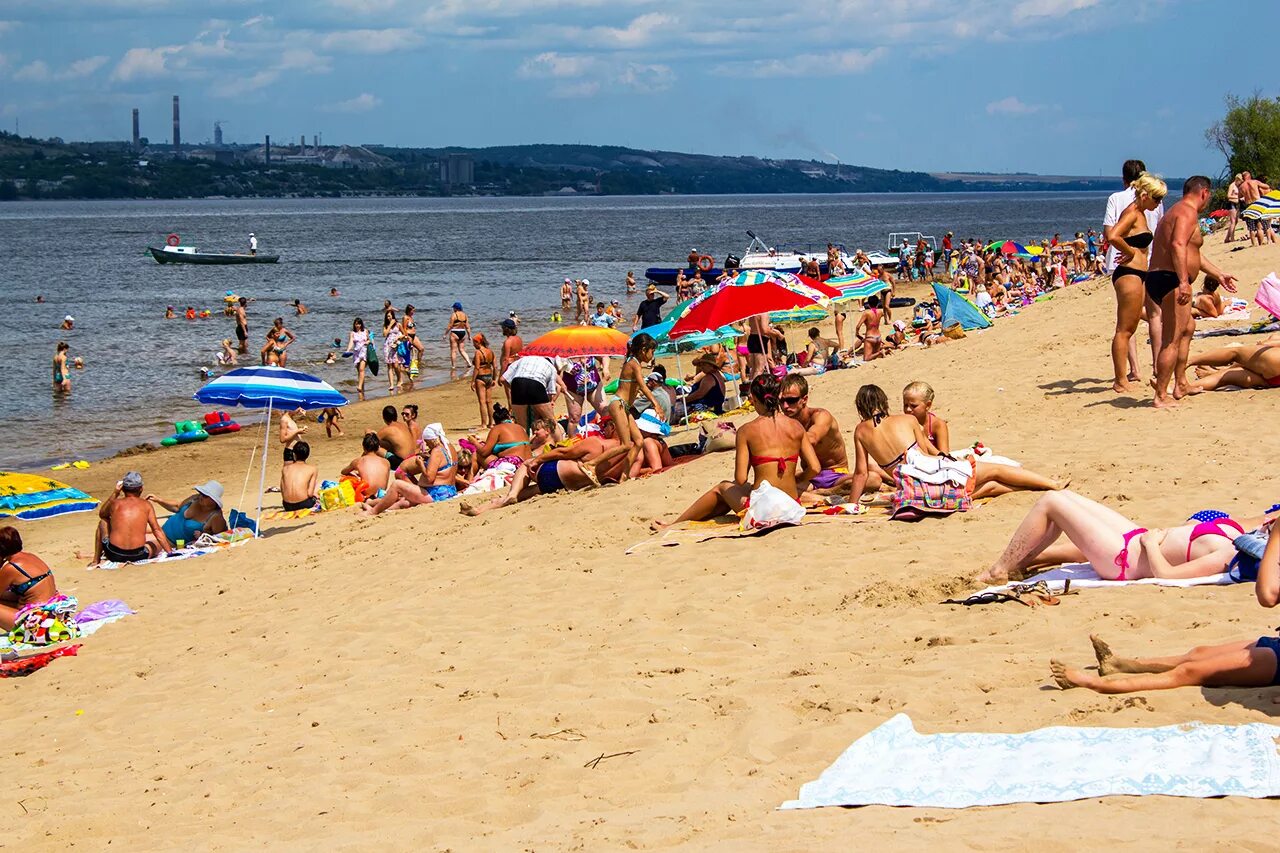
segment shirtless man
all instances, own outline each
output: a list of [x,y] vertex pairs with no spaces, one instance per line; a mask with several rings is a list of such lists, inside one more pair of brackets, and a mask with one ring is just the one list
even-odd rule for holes
[[415,455],[416,447],[409,428],[397,418],[396,407],[388,405],[383,408],[382,415],[385,424],[383,428],[375,432],[371,430],[366,431],[366,435],[372,434],[376,436],[392,469],[399,467],[404,460]]
[[576,318],[578,322],[584,322],[588,319],[589,313],[589,302],[590,298],[589,289],[589,279],[582,279],[577,282],[577,299]]
[[[503,337],[498,374],[500,378],[518,357],[520,352],[523,348],[523,342],[518,333],[518,328],[516,322],[510,318],[501,322],[501,330]],[[505,392],[508,408],[512,406],[510,385],[504,380],[499,380]]]
[[280,486],[283,510],[293,512],[312,508],[316,505],[319,478],[317,467],[307,462],[310,451],[309,444],[304,441],[299,441],[293,446],[294,462],[283,467]]
[[[1235,293],[1235,277],[1224,273],[1200,254],[1204,239],[1199,227],[1199,215],[1208,205],[1211,194],[1211,181],[1205,176],[1193,176],[1184,183],[1183,196],[1160,221],[1150,250],[1148,273],[1144,284],[1150,299],[1161,306],[1162,329],[1156,368],[1154,405],[1158,408],[1169,408],[1186,395],[1200,392],[1188,383],[1186,372],[1190,341],[1194,330],[1194,319],[1191,312],[1193,282],[1201,271],[1217,279],[1228,292]],[[1169,386],[1171,379],[1174,383],[1173,396],[1169,397]]]
[[565,278],[560,289],[560,297],[562,313],[567,314],[571,306],[572,294],[572,282],[570,278]]
[[[808,483],[813,495],[830,495],[848,491],[853,478],[849,468],[846,446],[837,421],[828,410],[808,406],[809,387],[806,379],[799,375],[790,375],[783,380],[779,400],[782,413],[803,425],[813,446],[821,468]],[[801,503],[816,503],[815,499],[805,500],[806,491],[800,480]]]
[[112,496],[100,506],[99,515],[101,520],[98,526],[92,563],[96,564],[104,558],[113,562],[128,563],[143,561],[172,550],[173,546],[165,535],[151,503],[142,497],[143,481],[139,472],[128,472],[116,486]]
[[233,312],[234,314],[236,330],[236,337],[238,341],[237,351],[242,354],[247,353],[247,348],[248,332],[246,308],[248,301],[246,297],[239,297]]
[[340,472],[344,476],[357,477],[367,485],[371,494],[375,494],[387,488],[391,478],[391,466],[382,453],[378,437],[375,433],[366,433],[362,441],[363,454],[352,461]]
[[[1265,194],[1271,191],[1272,187],[1253,177],[1250,172],[1242,172],[1243,180],[1240,187],[1240,202],[1243,209],[1256,202]],[[1269,221],[1258,218],[1247,218],[1245,222],[1250,244],[1256,246],[1264,245],[1268,240],[1271,232]]]
[[291,412],[281,412],[279,431],[279,441],[283,446],[283,461],[286,466],[295,461],[293,448],[298,442],[301,435],[306,432],[307,427],[298,425],[294,417],[302,417],[304,413],[303,408],[298,408]]
[[776,332],[770,324],[767,313],[753,315],[748,320],[746,342],[748,351],[747,378],[753,377],[769,368],[769,358],[771,350],[771,342]]

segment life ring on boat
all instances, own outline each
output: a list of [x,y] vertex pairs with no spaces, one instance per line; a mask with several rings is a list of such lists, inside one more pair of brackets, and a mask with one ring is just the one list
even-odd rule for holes
[[174,233],[170,233],[166,239],[166,244],[171,247],[177,247],[180,243],[180,238],[178,234]]
[[708,255],[701,255],[697,262],[697,268],[703,272],[708,272],[714,267],[714,259]]

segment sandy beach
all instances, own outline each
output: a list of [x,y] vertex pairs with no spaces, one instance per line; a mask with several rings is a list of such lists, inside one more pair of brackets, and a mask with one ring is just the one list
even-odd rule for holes
[[[11,745],[0,766],[9,782],[7,837],[19,847],[238,850],[266,845],[345,850],[396,842],[437,850],[709,849],[761,850],[961,848],[1071,850],[1120,842],[1139,848],[1271,848],[1257,833],[1275,809],[1269,801],[1149,797],[953,810],[881,808],[775,811],[863,734],[903,711],[921,732],[1024,731],[1048,725],[1155,726],[1197,721],[1231,724],[1275,719],[1274,689],[1184,689],[1116,698],[1052,687],[1049,657],[1091,664],[1088,634],[1095,631],[1129,654],[1162,653],[1271,631],[1277,617],[1258,608],[1251,587],[1087,589],[1052,608],[942,606],[995,558],[1036,495],[1015,493],[946,519],[894,524],[879,512],[855,520],[782,529],[760,538],[713,541],[627,555],[654,516],[671,516],[732,470],[731,454],[716,454],[658,476],[590,493],[562,493],[469,520],[451,502],[363,520],[349,510],[269,525],[265,539],[197,560],[92,572],[73,553],[91,547],[96,516],[82,513],[21,526],[28,547],[55,567],[60,588],[87,602],[121,597],[138,613],[86,639],[80,653],[28,678],[0,682]],[[1107,350],[1116,317],[1111,282],[1096,278],[964,340],[816,378],[810,398],[852,431],[856,388],[875,381],[895,402],[907,381],[931,382],[957,448],[977,440],[1147,525],[1169,526],[1206,507],[1251,515],[1277,501],[1280,477],[1259,465],[1258,428],[1280,399],[1267,390],[1204,394],[1173,411],[1153,411],[1149,395],[1114,395]],[[221,479],[231,505],[252,503],[237,501],[258,429],[54,475],[103,499],[126,469],[142,471],[147,491],[180,500],[197,481]],[[312,459],[328,477],[356,455],[363,427],[379,425],[383,399],[348,407],[342,440],[311,423]],[[458,439],[478,422],[474,396],[464,382],[402,395]],[[1206,256],[1239,278],[1245,298],[1280,261],[1276,246],[1232,251],[1213,235]],[[273,443],[268,482],[279,477],[279,454]],[[1194,340],[1193,353],[1220,342]]]

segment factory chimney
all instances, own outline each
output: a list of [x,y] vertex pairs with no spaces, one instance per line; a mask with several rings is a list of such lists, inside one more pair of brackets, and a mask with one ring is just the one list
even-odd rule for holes
[[139,108],[132,108],[132,146],[135,151],[140,150],[140,131]]
[[172,141],[175,154],[180,154],[181,150],[180,116],[179,103],[179,95],[173,95],[172,122],[173,126],[172,133]]
[[265,153],[264,160],[265,165],[270,165],[271,159],[271,140],[269,134],[265,136],[265,145],[264,149]]
[[223,145],[223,135],[221,123],[220,121],[215,121],[214,126],[214,146],[221,149]]

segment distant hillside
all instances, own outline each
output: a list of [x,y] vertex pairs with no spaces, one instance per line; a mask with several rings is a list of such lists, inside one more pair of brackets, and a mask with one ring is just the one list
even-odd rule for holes
[[[625,195],[773,193],[940,192],[984,190],[1109,189],[1115,181],[1016,175],[941,174],[879,169],[809,160],[732,157],[643,150],[617,146],[528,145],[481,148],[406,148],[375,145],[293,147],[273,145],[269,164],[262,145],[184,146],[181,158],[163,143],[134,151],[122,142],[71,142],[23,138],[0,131],[0,201],[22,198],[137,198],[504,195]],[[461,169],[457,174],[442,170],[442,160]]]

